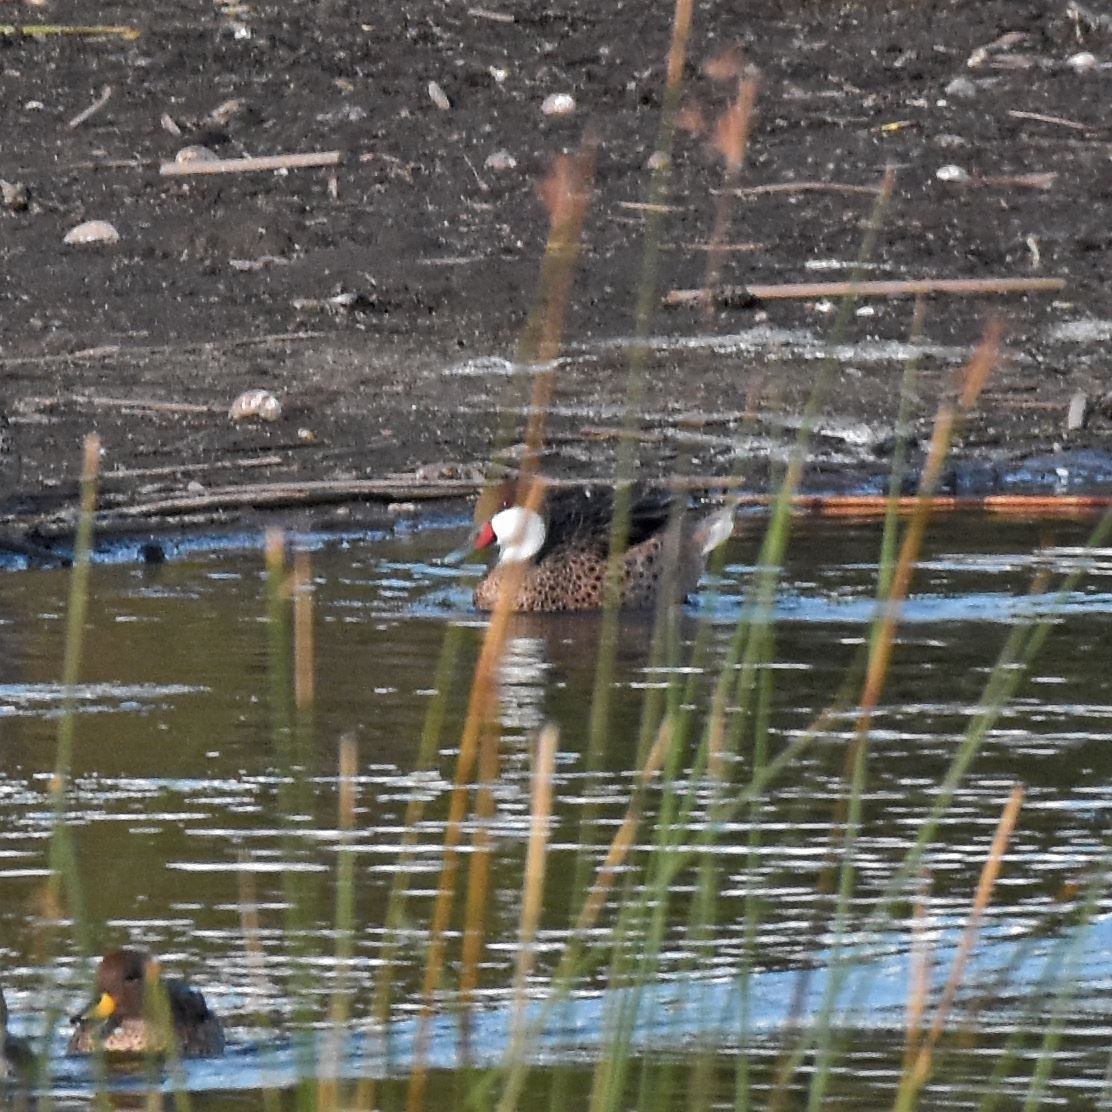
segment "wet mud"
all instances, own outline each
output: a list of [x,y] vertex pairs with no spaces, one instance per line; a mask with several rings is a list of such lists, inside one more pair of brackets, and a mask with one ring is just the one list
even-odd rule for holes
[[[315,503],[314,523],[369,514],[427,493],[467,495],[496,443],[519,439],[531,376],[508,362],[533,299],[546,225],[536,188],[557,153],[576,147],[588,126],[599,136],[595,189],[566,330],[568,357],[558,373],[544,470],[558,476],[611,474],[627,391],[628,344],[642,267],[650,157],[656,141],[672,12],[666,3],[463,4],[421,0],[398,4],[189,3],[102,3],[98,22],[137,28],[138,38],[0,34],[0,180],[0,379],[6,427],[0,508],[10,530],[63,531],[72,510],[82,437],[97,431],[104,446],[103,508],[147,525],[243,522]],[[697,4],[658,267],[658,292],[702,284],[724,166],[710,138],[735,89],[706,65],[731,47],[760,70],[761,86],[741,195],[734,199],[722,282],[740,285],[847,279],[883,171],[894,164],[897,181],[867,278],[1060,277],[1061,291],[990,298],[931,297],[927,305],[912,411],[914,441],[924,443],[940,399],[993,311],[1007,320],[1007,353],[958,439],[947,488],[959,493],[1107,491],[1111,481],[1112,378],[1109,374],[1112,154],[1112,21],[1098,9],[1054,0],[801,3]],[[743,477],[756,490],[767,486],[793,435],[831,336],[832,304],[821,299],[735,304],[708,321],[694,309],[659,310],[633,431],[646,473]],[[876,489],[888,466],[911,321],[910,300],[863,301],[839,341],[806,482],[814,490]],[[200,145],[221,158],[337,150],[338,166],[182,177],[159,173],[184,147]],[[84,4],[5,5],[12,23],[89,23]],[[277,421],[229,419],[229,406],[246,389],[268,390],[282,406]],[[66,233],[88,219],[112,222],[118,243],[64,244]],[[555,93],[575,99],[571,114],[546,116],[541,107]],[[279,495],[291,483],[331,483],[317,492]],[[271,490],[256,500],[219,497],[247,487]]]

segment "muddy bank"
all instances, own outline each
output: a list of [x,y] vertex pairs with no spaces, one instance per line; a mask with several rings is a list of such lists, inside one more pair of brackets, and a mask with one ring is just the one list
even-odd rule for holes
[[[530,379],[506,361],[530,305],[545,226],[534,188],[554,153],[575,145],[588,122],[600,135],[596,188],[551,423],[546,470],[555,475],[607,475],[626,394],[626,347],[642,254],[643,202],[657,127],[671,12],[659,3],[464,6],[442,3],[215,6],[193,1],[169,6],[104,3],[97,19],[139,29],[137,39],[0,36],[2,178],[12,186],[0,215],[0,375],[11,450],[3,456],[3,512],[10,527],[65,522],[84,434],[96,430],[105,444],[105,507],[116,512],[188,497],[200,503],[153,519],[236,523],[257,512],[249,504],[203,508],[206,493],[253,484],[401,480],[377,501],[408,501],[408,488],[447,483],[466,493],[499,435],[518,437]],[[1009,354],[960,440],[950,486],[956,492],[1108,490],[1112,416],[1109,193],[1112,188],[1112,30],[1106,16],[1056,1],[934,2],[910,5],[778,3],[697,6],[686,85],[687,118],[706,128],[679,134],[659,276],[660,292],[701,283],[722,167],[706,136],[731,93],[703,69],[724,46],[738,45],[763,74],[749,162],[734,209],[723,282],[741,285],[845,278],[884,166],[897,165],[897,187],[868,277],[1061,276],[1062,292],[993,299],[933,298],[927,310],[913,418],[920,439],[990,308],[1007,315]],[[742,475],[760,489],[785,450],[813,382],[832,313],[822,299],[723,309],[709,325],[691,310],[661,311],[638,414],[638,443],[645,469],[655,474]],[[860,306],[837,357],[808,481],[812,489],[870,489],[887,468],[912,305],[886,298]],[[193,144],[224,157],[338,150],[338,167],[180,178],[159,174],[160,163]],[[228,406],[246,388],[268,389],[283,406],[274,423],[229,421]],[[84,6],[60,1],[45,8],[15,5],[13,20],[88,23]],[[121,237],[115,245],[64,245],[66,231],[90,219],[111,221]],[[574,97],[574,113],[547,117],[540,107],[552,93]]]

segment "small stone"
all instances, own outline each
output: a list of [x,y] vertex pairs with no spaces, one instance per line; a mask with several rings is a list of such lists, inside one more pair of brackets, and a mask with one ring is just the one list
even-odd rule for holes
[[218,156],[207,147],[199,145],[191,145],[180,149],[175,156],[175,163],[182,164],[218,161]]
[[508,71],[506,68],[491,65],[489,69],[490,76],[497,85],[503,84],[508,76]]
[[415,515],[418,511],[418,505],[414,502],[410,501],[408,502],[391,502],[387,504],[387,512],[396,515]]
[[6,208],[12,211],[24,211],[29,207],[30,195],[26,186],[22,183],[16,183],[0,180],[0,203]]
[[517,161],[512,154],[505,150],[498,150],[489,155],[484,162],[484,167],[495,173],[504,173],[516,169]]
[[576,101],[571,95],[564,93],[558,93],[547,96],[541,104],[541,113],[547,117],[556,118],[568,117],[576,111]]
[[186,489],[187,493],[196,495],[204,492],[205,488],[203,484],[195,479],[188,482]]
[[1097,68],[1098,62],[1096,57],[1090,52],[1084,51],[1073,54],[1066,60],[1066,64],[1077,73],[1085,73]]
[[446,111],[450,110],[452,106],[448,97],[440,85],[435,81],[430,81],[427,88],[428,95],[439,110]]
[[646,168],[651,172],[666,169],[669,164],[669,156],[663,151],[657,150],[647,159]]
[[229,418],[234,421],[254,419],[270,422],[278,420],[282,414],[282,407],[277,398],[269,392],[261,389],[250,389],[240,394],[235,400],[229,410]]
[[946,164],[937,170],[935,176],[940,181],[954,183],[968,183],[971,179],[970,174],[963,168],[955,164]]
[[82,223],[71,229],[65,236],[63,242],[68,245],[104,243],[105,244],[116,244],[121,237],[114,225],[105,221],[95,220]]
[[973,99],[977,94],[977,87],[973,81],[963,76],[957,76],[944,87],[946,95],[955,99]]
[[314,430],[304,427],[299,427],[296,432],[296,436],[299,442],[306,444],[311,444],[316,442],[317,436]]

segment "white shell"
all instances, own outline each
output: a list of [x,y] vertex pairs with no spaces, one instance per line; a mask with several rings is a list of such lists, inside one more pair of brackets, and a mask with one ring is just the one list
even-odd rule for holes
[[970,174],[964,168],[950,163],[939,168],[936,172],[935,176],[939,181],[955,183],[965,183],[970,181]]
[[440,85],[435,81],[429,81],[427,89],[428,93],[431,99],[438,109],[445,111],[450,110],[451,106],[450,100]]
[[489,155],[484,162],[484,167],[489,170],[495,173],[501,173],[514,170],[517,166],[517,161],[507,150],[498,150]]
[[1083,51],[1072,55],[1066,60],[1066,64],[1077,73],[1081,73],[1091,71],[1097,67],[1097,58],[1091,52]]
[[564,117],[572,115],[576,109],[575,99],[571,95],[564,93],[555,93],[546,97],[541,105],[541,113],[548,117]]
[[281,404],[273,394],[261,389],[252,389],[243,392],[235,400],[229,410],[229,418],[235,421],[256,418],[263,421],[272,422],[278,420],[282,414]]
[[200,145],[191,145],[180,149],[175,156],[175,162],[181,164],[217,161],[219,157],[207,147]]
[[115,226],[108,222],[99,220],[92,220],[80,224],[71,229],[65,236],[63,242],[68,245],[100,243],[116,244],[121,237]]

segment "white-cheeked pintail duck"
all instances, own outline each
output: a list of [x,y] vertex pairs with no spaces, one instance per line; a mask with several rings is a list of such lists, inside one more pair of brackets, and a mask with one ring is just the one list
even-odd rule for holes
[[[216,1057],[224,1054],[225,1038],[221,1022],[209,1008],[203,995],[180,979],[161,978],[157,961],[144,951],[133,949],[120,949],[107,954],[100,962],[96,975],[95,998],[84,1011],[73,1017],[75,1028],[67,1048],[69,1055],[91,1053],[98,1045],[109,1055],[164,1055],[173,1047],[181,1057]],[[160,1010],[165,1013],[166,1023],[156,1020]]]
[[[603,607],[614,506],[612,490],[564,490],[548,492],[541,514],[517,505],[505,506],[481,527],[475,542],[476,550],[497,543],[500,552],[498,561],[474,592],[474,603],[481,611],[494,609],[511,564],[526,563],[512,609],[523,612],[590,610]],[[690,529],[680,514],[673,524],[673,496],[665,492],[632,492],[627,545],[621,563],[618,589],[621,608],[642,609],[653,607],[664,584],[678,602],[692,593],[705,567],[706,557],[732,534],[733,513],[723,509],[700,520]]]

